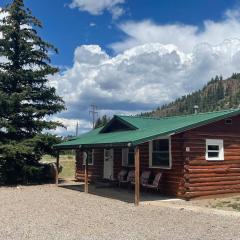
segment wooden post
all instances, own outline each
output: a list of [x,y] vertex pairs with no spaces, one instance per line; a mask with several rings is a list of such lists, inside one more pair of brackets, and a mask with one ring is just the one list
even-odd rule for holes
[[59,164],[59,159],[60,155],[59,157],[59,151],[57,151],[56,165],[56,174],[55,178],[56,176],[55,182],[56,180],[56,185],[58,185],[58,178]]
[[85,184],[84,189],[85,193],[88,193],[88,158],[87,156],[85,163],[85,179],[84,177],[85,181]]
[[140,197],[140,160],[139,147],[137,147],[139,146],[135,147],[135,205],[137,206],[139,205]]

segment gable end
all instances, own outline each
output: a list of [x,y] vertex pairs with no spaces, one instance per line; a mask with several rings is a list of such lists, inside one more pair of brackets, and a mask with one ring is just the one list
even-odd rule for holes
[[98,133],[108,133],[112,132],[125,131],[134,130],[138,129],[138,128],[124,120],[117,116],[114,116],[112,120]]

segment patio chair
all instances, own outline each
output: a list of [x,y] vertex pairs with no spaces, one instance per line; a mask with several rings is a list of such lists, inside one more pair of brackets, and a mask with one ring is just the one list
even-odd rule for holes
[[126,180],[127,174],[128,173],[126,169],[122,169],[118,174],[117,179],[120,187],[120,184]]
[[142,186],[146,189],[150,189],[157,190],[158,192],[160,183],[162,177],[162,173],[160,172],[156,174],[152,184],[147,184],[149,183],[145,184],[142,184]]
[[[148,184],[149,183],[149,179],[151,174],[151,171],[143,171],[140,178],[140,183],[141,185]],[[135,183],[135,178],[132,182],[131,180],[131,184],[134,185]]]
[[129,183],[133,181],[134,181],[135,177],[135,170],[130,170],[132,171],[129,171],[127,178],[127,182]]
[[128,184],[132,182],[133,181],[134,181],[135,176],[135,172],[136,171],[132,170],[128,172],[127,177],[128,178],[119,181],[119,186],[122,184]]

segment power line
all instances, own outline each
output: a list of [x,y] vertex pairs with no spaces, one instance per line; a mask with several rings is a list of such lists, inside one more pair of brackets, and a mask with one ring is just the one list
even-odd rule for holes
[[94,130],[96,118],[98,115],[97,106],[93,104],[90,106],[91,110],[89,111],[89,115],[92,115],[92,126]]

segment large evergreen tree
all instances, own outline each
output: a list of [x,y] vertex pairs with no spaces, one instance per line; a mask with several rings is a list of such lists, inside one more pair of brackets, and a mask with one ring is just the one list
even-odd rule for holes
[[64,102],[56,93],[55,89],[48,84],[48,76],[57,73],[58,69],[50,65],[49,51],[57,52],[57,49],[52,45],[44,41],[38,34],[36,29],[42,27],[41,21],[34,17],[29,9],[25,7],[23,0],[13,0],[12,4],[7,5],[1,12],[6,16],[0,22],[0,31],[2,34],[2,39],[0,39],[0,135],[0,143],[1,165],[5,165],[5,178],[15,180],[22,177],[22,170],[26,164],[33,165],[40,160],[41,156],[46,150],[50,150],[48,142],[55,143],[54,136],[43,134],[43,131],[54,129],[62,124],[57,122],[49,121],[48,117],[63,110],[64,108]]

